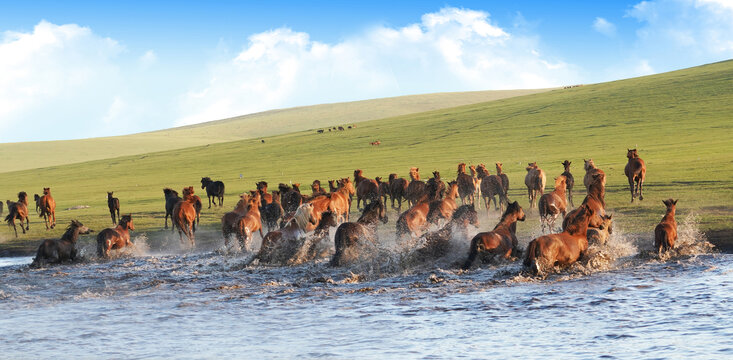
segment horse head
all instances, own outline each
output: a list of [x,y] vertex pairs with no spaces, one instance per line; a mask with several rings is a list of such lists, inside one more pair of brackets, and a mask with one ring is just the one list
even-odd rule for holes
[[502,217],[501,221],[502,221],[512,215],[517,221],[525,221],[526,216],[522,208],[517,201],[512,202],[514,203],[509,203]]
[[503,164],[500,162],[496,162],[495,164],[497,172],[497,173],[501,173],[502,172],[502,168]]
[[46,195],[50,195],[50,188],[44,188],[43,190],[43,194]]
[[205,189],[206,186],[212,182],[211,178],[209,177],[203,177],[201,180],[201,189]]
[[565,171],[569,171],[570,169],[571,162],[567,160],[565,160],[562,164],[564,167]]
[[639,157],[637,149],[627,149],[627,158],[631,159],[633,158],[637,158]]
[[565,189],[567,179],[565,176],[561,175],[556,178],[555,179],[555,189],[561,189],[559,188]]
[[458,165],[457,172],[458,174],[462,174],[465,173],[466,165],[465,163],[459,163]]
[[126,226],[128,230],[135,230],[131,214],[126,214],[128,215],[123,215],[120,220],[120,226],[124,227]]

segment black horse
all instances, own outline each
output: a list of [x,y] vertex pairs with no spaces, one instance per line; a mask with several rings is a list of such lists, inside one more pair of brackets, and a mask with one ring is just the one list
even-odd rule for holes
[[31,265],[33,267],[37,267],[42,266],[47,263],[60,263],[66,261],[76,261],[78,253],[76,249],[76,243],[80,234],[88,234],[93,231],[76,220],[72,220],[70,225],[60,239],[48,240],[44,240],[39,247],[37,254]]
[[212,202],[212,198],[214,198],[214,206],[216,206],[216,200],[218,199],[219,204],[220,208],[223,204],[223,200],[225,191],[225,184],[221,181],[214,181],[208,177],[204,177],[201,179],[202,189],[206,189],[207,196],[209,201],[209,205],[208,208],[211,208]]
[[168,217],[170,216],[173,222],[173,209],[178,202],[182,200],[176,191],[169,188],[164,188],[165,204],[165,208],[166,212],[165,217],[165,229],[169,228],[168,227]]
[[[107,198],[108,202],[108,206],[113,224],[117,224],[119,220],[120,216],[120,212],[119,199],[114,197],[113,196],[113,192],[107,192],[108,197]],[[116,217],[115,215],[116,212]]]
[[386,207],[380,198],[370,203],[365,207],[361,216],[356,222],[347,222],[340,225],[337,229],[335,235],[335,253],[330,261],[331,266],[340,266],[344,261],[345,256],[344,252],[365,240],[377,242],[377,228],[378,222],[387,223]]

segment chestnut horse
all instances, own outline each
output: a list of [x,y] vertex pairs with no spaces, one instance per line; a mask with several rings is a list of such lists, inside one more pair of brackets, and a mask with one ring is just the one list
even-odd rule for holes
[[472,225],[477,228],[479,227],[478,215],[473,204],[458,207],[449,221],[439,230],[425,234],[423,245],[414,252],[423,260],[439,258],[447,254],[451,249],[451,241],[454,237],[453,230],[458,230],[462,232],[462,238],[467,239],[468,225]]
[[40,211],[41,209],[40,217],[43,217],[47,229],[52,229],[56,226],[55,208],[56,206],[55,201],[51,195],[50,188],[43,188],[43,195],[40,199]]
[[349,221],[350,206],[351,204],[350,198],[355,192],[353,184],[349,178],[342,178],[338,184],[338,190],[331,193],[331,197],[328,206],[328,210],[332,212],[337,216],[338,222]]
[[96,237],[97,243],[97,253],[99,257],[109,257],[111,249],[119,249],[128,246],[132,246],[133,244],[130,240],[130,235],[129,231],[133,231],[135,230],[131,214],[129,214],[121,217],[118,225],[114,228],[107,228],[101,231]]
[[[114,197],[113,196],[113,192],[107,192],[108,208],[110,212],[111,218],[114,225],[118,223],[120,217],[119,206],[119,199]],[[115,217],[115,213],[116,211],[116,215]]]
[[76,261],[78,253],[76,247],[76,243],[79,235],[91,233],[93,231],[76,220],[72,220],[70,225],[60,239],[48,240],[44,240],[41,244],[33,261],[30,267],[38,267],[48,263],[60,263],[66,261]]
[[332,198],[328,195],[322,195],[313,198],[308,201],[308,204],[311,204],[313,207],[313,214],[316,221],[315,223],[308,223],[305,229],[306,232],[314,231],[321,220],[322,213],[329,211],[329,206]]
[[411,167],[409,171],[410,181],[406,189],[405,198],[408,202],[408,206],[412,207],[416,205],[425,194],[425,190],[426,186],[425,182],[420,180],[419,168],[415,167]]
[[[472,165],[469,166],[469,167],[471,174],[472,179],[474,183],[474,189],[475,187],[474,195],[474,199],[477,199],[475,198],[481,199],[481,190],[480,188],[482,180],[478,175],[478,173],[476,169],[476,166]],[[479,207],[480,207],[480,202],[478,203]],[[475,204],[475,200],[474,200],[474,204]]]
[[389,197],[391,193],[390,190],[389,183],[380,181],[383,179],[380,177],[375,177],[375,181],[377,181],[378,185],[378,189],[379,195],[382,199],[383,202],[386,206],[388,199],[388,195]]
[[594,211],[585,204],[578,208],[579,210],[569,222],[564,232],[541,236],[531,241],[528,246],[524,262],[524,266],[530,270],[535,275],[542,274],[544,268],[550,268],[554,266],[568,266],[576,262],[588,248],[587,230],[589,221],[594,215]]
[[469,269],[480,254],[482,258],[488,257],[487,261],[498,255],[508,260],[513,256],[519,256],[518,243],[516,232],[517,221],[524,221],[526,217],[520,205],[516,201],[508,205],[499,222],[491,232],[482,232],[474,236],[471,241],[468,258],[464,264],[462,269]]
[[[249,199],[247,211],[246,215],[240,217],[234,225],[234,231],[236,234],[241,248],[244,249],[252,235],[252,232],[259,231],[262,240],[264,238],[261,220],[260,211],[261,199],[259,196],[255,196]],[[225,239],[225,244],[228,245],[228,238]]]
[[399,238],[406,234],[410,234],[413,236],[418,236],[426,229],[428,224],[427,220],[427,216],[430,209],[430,204],[427,200],[427,196],[423,196],[422,200],[412,207],[400,215],[396,223],[396,236]]
[[[495,206],[495,210],[501,210],[503,213],[504,206],[508,201],[507,195],[504,189],[503,180],[499,175],[490,175],[484,164],[480,164],[477,169],[478,176],[481,180],[480,184],[481,190],[481,196],[483,199],[487,211],[487,215],[489,214],[491,201],[493,200]],[[496,197],[498,194],[498,202]]]
[[[605,180],[605,174],[602,170],[595,166],[593,159],[584,160],[584,168],[586,172],[583,181],[587,192],[590,185],[593,181],[593,176],[596,174],[602,174]],[[605,182],[603,184],[605,187]]]
[[291,259],[298,250],[300,244],[304,242],[306,232],[305,230],[309,223],[316,226],[317,222],[313,212],[313,204],[307,203],[302,205],[296,210],[295,214],[281,229],[269,232],[263,237],[260,249],[256,257],[265,262],[273,262],[276,258]]
[[434,200],[429,203],[429,211],[427,215],[427,221],[430,223],[436,223],[441,219],[447,220],[451,218],[457,207],[456,199],[458,195],[458,186],[455,180],[454,181],[449,182],[449,189],[447,194],[444,199],[438,200]]
[[[240,199],[233,210],[224,214],[221,219],[222,227],[222,235],[225,239],[225,241],[228,245],[228,239],[230,235],[234,232],[234,226],[238,219],[246,215],[249,202],[251,197],[245,194],[241,194]],[[260,197],[259,192],[254,196]]]
[[504,173],[502,168],[503,164],[500,162],[496,162],[495,165],[497,173],[497,177],[498,175],[502,180],[502,184],[504,191],[505,194],[508,194],[509,186],[509,181],[508,176]]
[[570,173],[570,169],[571,161],[565,160],[562,164],[564,167],[564,171],[561,175],[566,177],[566,186],[568,202],[572,208],[574,206],[572,196],[572,192],[574,185],[574,178],[571,172]]
[[356,190],[357,202],[357,210],[362,210],[360,202],[362,206],[366,206],[368,199],[370,203],[371,202],[376,200],[380,197],[379,192],[379,184],[376,180],[368,179],[362,176],[362,171],[358,169],[354,173],[354,185]]
[[458,193],[461,199],[462,204],[466,204],[468,199],[470,202],[470,204],[474,204],[475,199],[476,185],[472,176],[468,175],[465,171],[466,167],[466,163],[459,163],[458,168],[457,179],[456,179],[458,186]]
[[675,242],[677,239],[677,223],[675,219],[676,208],[677,200],[670,199],[662,201],[666,207],[666,212],[660,223],[655,228],[655,247],[659,255],[663,252],[674,248]]
[[[271,195],[268,192],[268,183],[264,181],[261,181],[256,183],[256,188],[259,193],[261,197],[261,200],[262,206],[270,204],[273,200]],[[281,196],[284,193],[281,188],[280,191]],[[285,184],[280,184],[283,185]]]
[[185,233],[190,242],[191,248],[195,248],[195,241],[194,236],[196,224],[196,216],[197,218],[195,203],[196,199],[193,195],[193,186],[183,188],[183,199],[176,203],[173,208],[172,214],[173,230],[177,227],[181,243],[183,243],[183,234]]
[[627,155],[628,161],[624,171],[629,183],[631,195],[631,202],[633,203],[635,197],[639,197],[639,200],[643,200],[643,192],[642,194],[643,183],[645,179],[646,168],[645,163],[638,155],[637,149],[627,149]]
[[602,223],[597,227],[589,227],[587,231],[587,237],[590,244],[594,244],[605,245],[610,236],[613,232],[612,225],[613,221],[612,219],[612,215],[604,215],[602,218]]
[[365,207],[361,216],[356,222],[347,222],[340,225],[337,229],[335,235],[335,252],[330,262],[331,266],[341,266],[347,259],[350,254],[345,254],[350,249],[364,241],[370,241],[374,243],[378,240],[377,231],[378,222],[387,223],[388,219],[387,217],[385,204],[379,199],[370,203]]
[[528,190],[528,196],[530,205],[530,209],[531,208],[535,207],[539,196],[541,196],[544,192],[546,181],[545,172],[537,166],[536,162],[532,162],[526,167],[527,173],[525,177],[525,184]]
[[566,189],[566,184],[567,178],[561,175],[555,179],[555,186],[553,191],[547,194],[543,194],[539,200],[538,206],[542,230],[543,234],[546,226],[551,233],[557,218],[561,213],[565,217],[567,208]]
[[[15,220],[19,220],[23,234],[25,234],[27,229],[29,231],[29,221],[27,204],[28,204],[26,192],[18,192],[18,201],[16,202],[7,201],[7,205],[9,213],[5,218],[5,220],[8,224],[8,226],[13,226],[15,233],[16,238],[18,237],[17,230],[15,223]],[[26,226],[23,228],[23,220],[27,221],[26,222]]]
[[[166,215],[165,213],[165,229],[169,228],[168,227],[168,217],[170,216],[172,223],[173,215],[173,210],[175,206],[181,199],[177,192],[175,190],[168,188],[163,189],[164,194]],[[172,224],[172,230],[176,227]]]
[[[605,174],[601,172],[593,175],[588,194],[584,199],[581,205],[587,205],[594,210],[594,215],[591,219],[589,226],[595,228],[599,228],[604,221],[603,217],[605,216]],[[577,208],[566,214],[564,221],[563,222],[563,228],[564,230],[567,226],[569,219],[574,217],[579,210]]]
[[[408,182],[403,178],[398,178],[397,174],[393,173],[389,175],[389,191],[391,198],[391,207],[401,213],[401,206],[402,202],[406,197],[407,190],[408,186]],[[397,201],[397,207],[395,207],[395,201]]]

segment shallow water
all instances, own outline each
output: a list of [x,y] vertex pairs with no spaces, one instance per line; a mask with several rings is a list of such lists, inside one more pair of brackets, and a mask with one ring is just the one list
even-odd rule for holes
[[105,262],[90,257],[82,263],[30,269],[26,258],[0,268],[0,344],[4,358],[48,358],[60,356],[78,358],[204,358],[223,357],[274,358],[310,357],[351,358],[397,357],[404,358],[504,358],[508,357],[551,358],[691,358],[731,358],[733,349],[733,255],[714,253],[695,229],[693,219],[680,226],[679,250],[661,259],[650,253],[649,239],[617,231],[606,246],[593,246],[582,263],[539,280],[521,275],[520,261],[478,266],[464,273],[451,265],[465,257],[464,242],[454,244],[456,254],[434,261],[418,261],[388,238],[392,225],[380,231],[380,246],[364,250],[365,255],[347,268],[330,268],[325,258],[295,266],[249,265],[252,253],[220,250],[198,253],[152,251],[145,246],[145,237],[137,237],[139,248]]

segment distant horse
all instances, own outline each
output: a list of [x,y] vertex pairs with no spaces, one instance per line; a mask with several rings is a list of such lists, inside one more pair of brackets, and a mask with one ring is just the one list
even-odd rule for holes
[[418,203],[407,210],[400,215],[396,223],[396,236],[399,238],[409,233],[412,236],[419,236],[428,227],[427,217],[430,210],[430,203],[427,199],[427,195],[422,198]]
[[316,179],[312,182],[311,186],[312,192],[312,196],[315,197],[323,195],[326,195],[326,191],[321,186],[321,185],[320,181]]
[[467,203],[474,204],[475,199],[476,185],[472,176],[466,174],[466,164],[461,162],[458,166],[457,180],[458,188],[458,193],[464,206]]
[[[234,231],[234,226],[238,219],[245,215],[246,215],[249,202],[251,196],[244,194],[240,195],[240,199],[233,210],[224,214],[221,219],[222,227],[222,235],[227,243],[230,236]],[[258,192],[256,196],[260,196]]]
[[334,213],[337,217],[339,222],[345,221],[349,221],[350,204],[351,206],[350,196],[356,193],[353,184],[349,178],[342,178],[339,182],[337,191],[331,193],[330,201],[328,206],[328,210]]
[[645,162],[640,158],[636,149],[628,149],[627,154],[628,161],[624,171],[629,183],[631,195],[631,202],[633,203],[635,197],[639,197],[639,200],[643,200],[643,195],[642,191],[646,170]]
[[[114,225],[116,225],[117,224],[120,217],[120,212],[119,199],[114,197],[113,196],[113,192],[107,192],[108,208],[110,212],[111,218]],[[115,215],[116,212],[116,217]]]
[[[169,188],[164,188],[163,190],[164,194],[166,215],[165,213],[165,229],[168,229],[168,217],[170,216],[172,222],[173,216],[173,211],[174,207],[181,199],[177,192]],[[171,228],[174,228],[173,224]]]
[[441,179],[440,173],[437,171],[433,171],[433,177],[427,180],[425,188],[429,200],[438,200],[442,199],[445,193],[446,189],[445,185]]
[[196,199],[193,195],[193,187],[191,186],[183,189],[183,199],[177,202],[173,207],[172,216],[173,228],[178,228],[179,238],[183,244],[183,234],[185,234],[189,241],[191,248],[195,248],[195,242],[194,235],[195,231],[197,214],[195,205]]
[[503,212],[505,204],[508,203],[507,195],[504,189],[502,177],[495,175],[490,175],[484,164],[480,164],[476,169],[480,181],[481,196],[484,202],[488,215],[490,211],[490,206],[493,199],[495,210],[499,210]]
[[[5,218],[5,220],[8,224],[8,226],[13,226],[15,233],[16,238],[18,237],[17,230],[15,223],[15,220],[19,220],[23,234],[25,234],[27,229],[29,231],[29,221],[27,203],[27,192],[18,192],[18,201],[16,202],[7,201],[8,208],[9,214]],[[27,221],[26,222],[26,226],[23,228],[23,220]]]
[[594,244],[605,245],[610,236],[613,232],[612,225],[613,221],[612,219],[612,215],[605,215],[602,217],[602,221],[598,227],[589,227],[587,231],[587,236],[589,244]]
[[537,166],[536,162],[532,162],[526,167],[527,173],[525,177],[525,184],[528,190],[529,203],[531,208],[535,207],[539,196],[541,196],[544,192],[546,180],[545,172]]
[[564,167],[564,172],[560,175],[565,176],[566,180],[566,186],[568,202],[572,208],[574,206],[572,196],[572,192],[574,185],[574,178],[571,172],[570,173],[570,169],[571,161],[565,160],[562,164]]
[[425,195],[426,187],[426,183],[420,180],[419,168],[415,167],[411,167],[409,171],[409,175],[411,180],[409,183],[405,193],[405,198],[408,202],[408,206],[412,207],[416,205],[421,198]]
[[69,226],[60,239],[48,240],[44,240],[40,245],[36,255],[31,265],[33,267],[40,267],[47,263],[60,263],[66,261],[75,261],[77,257],[78,253],[76,249],[76,243],[79,235],[93,232],[77,220],[72,220]]
[[559,265],[562,266],[569,266],[576,262],[588,248],[587,230],[589,222],[595,212],[586,205],[583,205],[578,208],[578,212],[571,219],[563,232],[555,234],[543,235],[531,241],[528,246],[524,262],[524,266],[536,275],[543,273],[543,269]]
[[38,215],[39,213],[40,215],[41,201],[41,196],[37,194],[34,194],[35,205],[35,209]]
[[47,229],[53,229],[56,224],[55,209],[56,205],[55,201],[51,195],[50,188],[43,188],[43,195],[40,199],[40,208],[41,210],[40,217],[43,217]]
[[262,220],[269,231],[273,231],[273,230],[278,228],[278,223],[280,219],[284,216],[284,210],[281,204],[280,193],[277,189],[272,192],[272,202],[268,204],[264,204],[260,207]]
[[[265,239],[262,230],[262,226],[260,210],[261,201],[259,196],[254,196],[249,201],[246,215],[240,217],[234,226],[234,230],[240,245],[244,250],[252,236],[255,231],[259,232],[261,239]],[[229,241],[225,238],[225,242]]]
[[555,179],[555,186],[552,192],[544,194],[540,197],[538,206],[542,230],[544,234],[546,226],[551,233],[557,218],[561,213],[565,217],[567,211],[566,186],[567,179],[562,175],[561,175]]
[[386,206],[381,199],[370,203],[365,207],[361,217],[355,222],[347,222],[340,225],[337,229],[335,235],[335,252],[330,262],[331,266],[341,266],[350,256],[346,253],[355,246],[365,241],[369,241],[373,243],[378,240],[377,231],[378,222],[387,223]]
[[225,186],[223,182],[218,180],[214,181],[209,177],[203,177],[201,180],[202,187],[201,188],[206,190],[206,192],[209,204],[208,207],[210,210],[212,203],[212,197],[214,200],[213,205],[216,206],[217,204],[217,198],[218,200],[218,204],[220,207],[223,205],[223,201],[225,192]]
[[492,259],[497,255],[509,260],[512,256],[519,256],[518,243],[516,232],[517,221],[524,221],[526,217],[521,207],[516,200],[508,205],[499,222],[491,232],[482,232],[474,236],[470,243],[469,254],[467,259],[463,266],[463,269],[469,269],[480,254],[482,258],[487,258]]
[[[605,173],[599,168],[595,166],[593,159],[584,160],[584,168],[586,172],[584,176],[583,182],[587,192],[590,185],[593,181],[593,176],[596,174],[601,174],[605,177]],[[603,185],[605,186],[605,181]]]
[[456,199],[458,195],[458,185],[455,181],[449,182],[449,189],[444,199],[432,200],[429,204],[429,211],[427,217],[427,222],[437,224],[440,219],[449,220],[458,206],[457,205]]
[[376,141],[370,142],[370,145],[374,146],[378,146],[382,143],[378,140]]
[[[260,181],[256,183],[256,188],[259,193],[261,197],[261,202],[263,206],[269,204],[273,201],[272,197],[268,192],[268,183],[264,181]],[[279,188],[280,194],[284,193],[281,188],[280,190]],[[288,186],[288,190],[290,189]],[[283,185],[285,184],[280,184]]]
[[422,238],[424,241],[423,245],[416,250],[415,254],[423,260],[430,259],[434,259],[442,257],[449,253],[451,249],[451,241],[454,237],[454,231],[458,230],[462,232],[462,237],[467,238],[468,225],[472,225],[477,228],[479,228],[478,215],[473,204],[467,204],[461,206],[456,209],[451,218],[442,228],[436,231],[428,233]]
[[500,162],[496,162],[495,165],[497,173],[497,177],[498,175],[502,180],[502,184],[504,191],[505,194],[508,194],[509,186],[509,181],[508,176],[504,173],[503,172],[503,167],[502,169],[503,164]]
[[667,209],[665,214],[660,223],[655,228],[655,247],[659,255],[663,252],[674,248],[675,242],[677,239],[677,223],[675,219],[676,208],[677,200],[669,199],[663,201]]
[[[478,175],[478,173],[476,167],[477,166],[471,165],[469,167],[471,174],[472,179],[474,183],[474,189],[475,187],[474,195],[474,199],[481,199],[482,199],[481,194],[481,184],[482,180]],[[480,207],[481,202],[479,202],[477,207]],[[475,204],[475,200],[474,200],[474,204]]]
[[130,235],[129,231],[133,231],[135,230],[131,214],[121,216],[121,218],[118,225],[114,228],[107,228],[99,232],[96,238],[97,242],[97,255],[100,257],[109,257],[111,249],[119,249],[128,246],[132,246],[133,244],[130,240]]
[[298,250],[300,246],[305,240],[306,231],[305,230],[308,224],[318,224],[313,212],[313,204],[307,203],[302,205],[296,210],[295,214],[281,229],[268,232],[263,238],[261,246],[257,256],[261,261],[268,262],[272,262],[278,258],[286,260],[292,258]]

